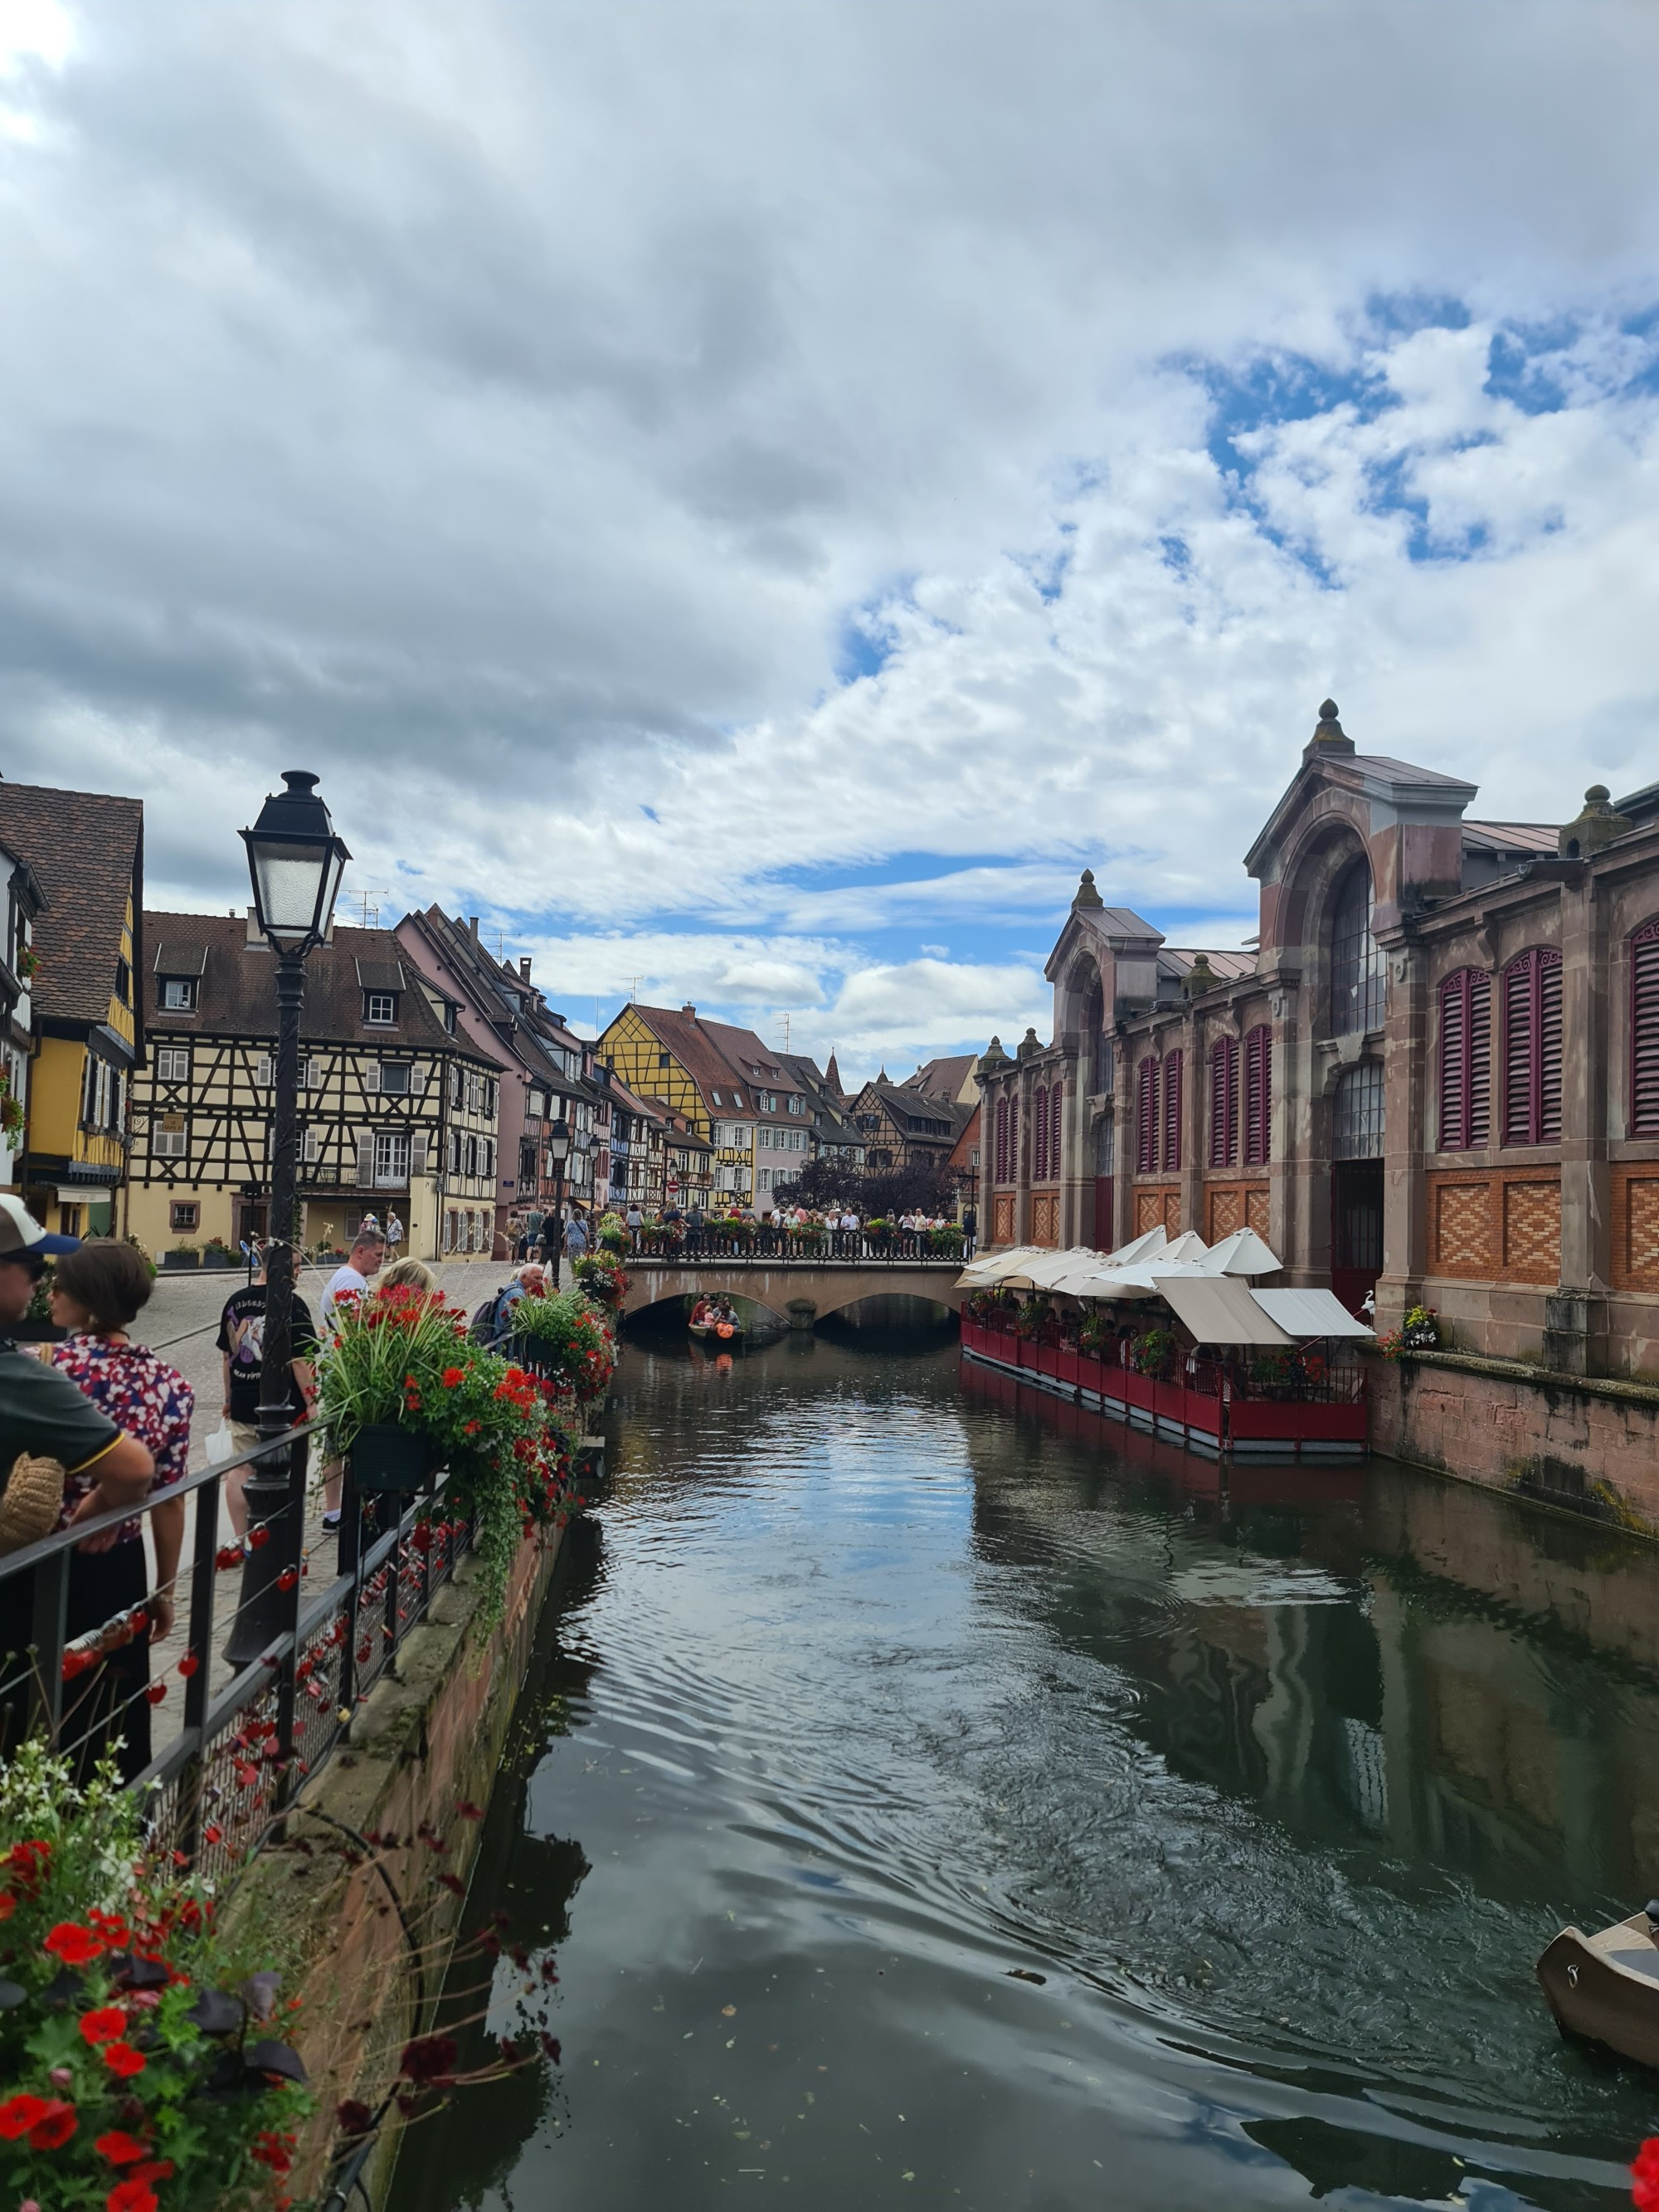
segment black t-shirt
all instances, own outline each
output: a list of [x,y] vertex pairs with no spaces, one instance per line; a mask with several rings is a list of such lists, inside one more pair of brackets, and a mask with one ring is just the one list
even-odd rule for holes
[[[240,1423],[253,1425],[258,1415],[267,1290],[263,1285],[253,1285],[234,1292],[224,1307],[217,1341],[218,1349],[230,1356],[230,1419]],[[295,1294],[291,1309],[291,1358],[296,1359],[313,1358],[318,1341],[315,1328],[305,1301]],[[290,1370],[288,1409],[296,1419],[304,1413],[303,1396]]]
[[0,1480],[4,1477],[21,1452],[56,1457],[70,1473],[92,1463],[118,1441],[122,1431],[64,1372],[16,1348],[7,1337],[0,1334]]

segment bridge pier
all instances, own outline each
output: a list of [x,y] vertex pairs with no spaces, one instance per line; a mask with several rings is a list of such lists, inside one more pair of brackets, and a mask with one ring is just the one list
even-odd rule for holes
[[787,1302],[787,1316],[791,1330],[810,1332],[815,1324],[817,1310],[815,1301],[804,1297],[794,1297]]

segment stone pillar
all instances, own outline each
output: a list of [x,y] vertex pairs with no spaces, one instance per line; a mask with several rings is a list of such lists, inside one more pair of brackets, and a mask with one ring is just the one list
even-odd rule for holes
[[1182,1109],[1181,1192],[1182,1230],[1195,1230],[1201,1237],[1207,1232],[1203,1212],[1205,1166],[1207,1155],[1206,1133],[1207,1068],[1204,1058],[1204,1024],[1189,1006],[1185,1024],[1182,1044],[1184,1077]]
[[[1289,1282],[1305,1284],[1328,1272],[1328,1235],[1316,1244],[1310,1224],[1309,1185],[1312,1175],[1311,1042],[1299,1032],[1298,1011],[1301,994],[1296,979],[1281,974],[1271,988],[1272,1089],[1268,1167],[1270,1245],[1281,1260]],[[1241,1087],[1241,1157],[1243,1111]]]
[[1599,1374],[1607,1371],[1607,1298],[1611,1271],[1611,1195],[1607,1148],[1608,1109],[1607,1080],[1611,1044],[1607,931],[1591,872],[1582,865],[1561,889],[1562,966],[1561,1241],[1559,1285],[1545,1301],[1544,1355],[1546,1365],[1565,1374]]
[[1378,1333],[1400,1325],[1408,1308],[1421,1303],[1428,1263],[1425,1168],[1436,1103],[1431,1073],[1431,995],[1425,954],[1404,929],[1389,933],[1380,944],[1388,970],[1384,1056],[1383,1269],[1376,1289]]
[[1126,1040],[1120,1036],[1115,1041],[1113,1097],[1114,1169],[1113,1194],[1114,1233],[1109,1249],[1118,1249],[1134,1237],[1134,1140],[1133,1054],[1127,1048]]

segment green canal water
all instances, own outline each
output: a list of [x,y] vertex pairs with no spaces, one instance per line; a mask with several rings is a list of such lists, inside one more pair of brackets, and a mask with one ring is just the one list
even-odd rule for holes
[[[960,1365],[954,1342],[849,1332],[786,1340],[718,1366],[672,1340],[624,1352],[607,1492],[570,1547],[487,1826],[467,1924],[499,1908],[536,1954],[557,1953],[552,2021],[562,2057],[477,2090],[405,2139],[393,2212],[572,2206],[586,2212],[697,2211],[751,2193],[813,2212],[1331,2204],[1613,2207],[1636,2142],[1659,2127],[1659,2081],[1560,2041],[1532,1978],[1533,1959],[1563,1921],[1597,1925],[1659,1889],[1659,1549],[1396,1466],[1232,1474]],[[511,2027],[520,1975],[501,1963],[489,2029]]]

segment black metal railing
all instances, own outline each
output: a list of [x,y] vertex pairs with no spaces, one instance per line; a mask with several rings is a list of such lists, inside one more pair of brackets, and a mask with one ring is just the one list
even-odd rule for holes
[[895,1230],[884,1233],[861,1230],[781,1231],[757,1224],[751,1233],[708,1226],[689,1229],[678,1239],[670,1231],[649,1228],[632,1232],[631,1249],[622,1255],[624,1264],[763,1261],[772,1267],[780,1264],[821,1265],[827,1261],[854,1261],[863,1264],[927,1263],[960,1267],[971,1254],[971,1243],[949,1231]]
[[[33,1728],[68,1756],[83,1756],[121,1731],[117,1677],[106,1675],[110,1696],[97,1694],[104,1656],[149,1628],[138,1607],[70,1637],[67,1624],[71,1556],[85,1539],[187,1496],[195,1498],[195,1532],[188,1564],[181,1559],[177,1594],[188,1619],[182,1650],[169,1643],[167,1668],[183,1682],[182,1727],[131,1784],[144,1798],[153,1841],[211,1876],[228,1874],[245,1858],[306,1780],[348,1736],[354,1711],[395,1661],[407,1629],[421,1619],[471,1539],[467,1522],[450,1510],[447,1476],[411,1500],[394,1525],[375,1531],[347,1482],[337,1569],[324,1588],[315,1588],[304,1537],[309,1443],[319,1424],[301,1425],[124,1507],[76,1524],[0,1559],[0,1697],[11,1731]],[[221,1487],[233,1469],[286,1455],[289,1478],[285,1504],[239,1540],[219,1540]],[[234,1635],[246,1611],[258,1610],[258,1656],[215,1684],[215,1635]],[[155,1683],[133,1687],[125,1702],[163,1703],[173,1684],[164,1676],[159,1701]],[[240,1575],[234,1603],[222,1604],[222,1577]],[[246,1560],[264,1552],[256,1576],[246,1575]]]

